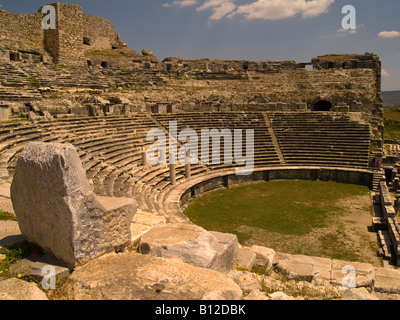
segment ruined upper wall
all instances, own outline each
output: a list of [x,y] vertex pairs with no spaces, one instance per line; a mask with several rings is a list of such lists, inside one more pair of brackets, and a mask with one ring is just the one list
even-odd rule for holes
[[32,15],[26,14],[19,14],[5,11],[0,9],[0,46],[3,50],[26,51],[37,51],[44,55],[45,51],[51,55],[54,63],[58,64],[86,66],[86,60],[84,56],[85,51],[100,51],[121,48],[125,46],[109,20],[82,13],[82,9],[79,5],[55,2],[50,4],[56,9],[56,29],[50,29],[44,30],[42,26],[42,21],[45,15],[40,10]]
[[[378,56],[370,53],[347,55],[326,55],[315,58],[310,62],[189,59],[170,57],[160,62],[150,50],[143,50],[141,55],[127,47],[121,40],[111,23],[106,19],[84,14],[78,5],[62,3],[53,3],[57,18],[56,29],[43,30],[41,23],[44,16],[40,11],[32,15],[16,14],[0,10],[0,60],[32,62],[21,65],[4,62],[4,66],[0,65],[0,100],[2,86],[7,87],[3,96],[10,101],[9,87],[28,88],[32,86],[34,90],[51,85],[54,88],[100,88],[111,92],[119,89],[132,89],[127,91],[136,105],[147,107],[160,104],[170,106],[172,110],[190,111],[195,110],[286,110],[317,110],[322,109],[372,112],[381,106],[381,63]],[[79,66],[82,68],[64,68],[50,63]],[[21,95],[18,91],[11,100],[20,99]],[[36,47],[39,53],[28,53]],[[46,62],[45,66],[35,62]],[[33,96],[40,96],[38,91]],[[51,53],[52,59],[48,59]]]
[[163,63],[166,69],[170,71],[187,70],[194,70],[212,72],[250,71],[261,72],[274,72],[280,70],[294,70],[303,69],[307,63],[300,63],[293,61],[283,61],[279,62],[269,61],[256,61],[234,60],[220,60],[198,59],[186,59],[173,57],[169,57],[163,60]]
[[364,55],[354,54],[331,54],[317,57],[312,59],[313,68],[317,70],[326,69],[355,69],[360,68],[377,69],[381,69],[381,63],[378,56],[374,54],[370,53],[365,53]]
[[95,16],[86,14],[83,14],[82,18],[83,24],[83,33],[84,51],[101,50],[107,50],[119,48],[124,46],[124,44],[121,40],[114,27],[109,20]]
[[41,24],[43,16],[41,13],[36,13],[32,15],[15,13],[10,12],[0,9],[0,46],[9,48],[10,49],[18,49],[27,51],[30,50],[43,50],[44,42],[44,33]]
[[381,69],[381,62],[378,56],[372,53],[367,52],[363,55],[351,54],[346,55],[334,54],[320,56],[316,58],[312,59],[312,64],[315,70],[319,70],[326,69],[324,70],[335,69],[368,69],[372,70],[375,74],[376,99],[381,101],[381,86],[382,80]]
[[44,31],[45,39],[45,49],[52,54],[55,63],[64,64],[79,65],[83,63],[83,33],[82,8],[77,5],[61,3],[52,3],[51,5],[56,9],[56,29],[48,29]]

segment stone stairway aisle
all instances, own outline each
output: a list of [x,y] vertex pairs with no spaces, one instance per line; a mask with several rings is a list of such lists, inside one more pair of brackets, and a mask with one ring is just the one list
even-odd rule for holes
[[272,125],[271,121],[268,116],[266,112],[263,112],[263,114],[266,124],[267,127],[273,143],[277,154],[279,158],[281,164],[286,164],[286,160],[285,159],[282,151],[279,144],[278,140],[272,127]]
[[385,179],[384,170],[380,170],[373,173],[373,183],[371,197],[372,195],[373,212],[372,227],[372,231],[376,232],[379,248],[378,252],[378,256],[382,258],[382,261],[385,268],[393,269],[393,246],[389,232],[388,227],[388,220],[383,211],[382,206],[383,206],[380,191],[380,182]]
[[379,192],[379,183],[382,179],[384,175],[384,172],[382,171],[376,171],[373,173],[373,177],[372,190],[374,192]]

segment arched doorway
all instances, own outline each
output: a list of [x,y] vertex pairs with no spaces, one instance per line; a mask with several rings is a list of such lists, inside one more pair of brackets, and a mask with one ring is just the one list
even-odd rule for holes
[[332,107],[332,103],[331,103],[328,101],[324,100],[320,100],[313,105],[312,110],[313,111],[331,111]]

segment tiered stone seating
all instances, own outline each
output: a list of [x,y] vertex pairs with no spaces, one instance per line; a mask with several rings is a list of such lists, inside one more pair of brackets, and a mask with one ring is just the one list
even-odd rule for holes
[[18,62],[10,62],[4,61],[0,66],[0,85],[11,89],[5,89],[0,87],[0,99],[4,100],[21,101],[25,101],[40,99],[41,97],[37,88],[40,87],[81,88],[96,89],[103,89],[111,87],[150,87],[154,85],[161,86],[164,80],[159,72],[147,70],[145,72],[141,70],[125,70],[101,68],[97,67],[91,68],[67,68],[60,66],[43,64],[39,63],[37,64]]
[[4,61],[0,64],[0,83],[5,86],[12,87],[20,87],[24,86],[25,83],[29,77],[29,75],[18,68],[16,67],[14,63]]
[[100,69],[83,69],[65,68],[53,65],[35,64],[24,64],[23,68],[26,73],[39,84],[43,87],[51,86],[64,87],[88,88],[93,89],[103,89],[108,87],[113,83],[102,73]]
[[[234,129],[242,129],[242,153],[244,157],[246,153],[246,129],[254,129],[254,163],[256,167],[275,165],[279,165],[279,158],[277,154],[267,127],[262,113],[255,113],[245,112],[241,113],[223,112],[214,113],[209,113],[156,114],[154,116],[164,127],[168,129],[170,121],[177,121],[178,134],[182,130],[188,128],[192,129],[196,131],[199,139],[199,158],[201,155],[201,129],[207,129],[209,130],[216,129],[220,131],[227,129],[231,131],[232,139],[232,143],[234,143]],[[209,149],[210,161],[207,165],[210,169],[215,170],[226,168],[238,167],[233,158],[233,164],[224,164],[224,142],[221,138],[220,164],[212,164],[212,142],[210,138],[210,151]]]
[[[26,121],[18,121],[0,125],[0,156],[1,176],[4,177],[13,172],[19,153],[26,144],[31,141],[43,141],[48,142],[71,143],[76,147],[84,168],[96,194],[106,196],[129,197],[134,196],[144,210],[155,211],[154,197],[171,184],[168,165],[162,165],[143,167],[142,162],[142,152],[153,142],[145,140],[149,129],[157,128],[157,124],[149,117],[143,114],[137,114],[129,116],[92,117],[56,119],[52,121],[39,121],[35,123]],[[176,167],[176,178],[178,182],[184,178],[184,165]],[[203,166],[193,166],[193,174],[207,171]]]
[[0,100],[7,101],[29,101],[38,100],[42,98],[36,86],[38,84],[34,78],[20,68],[14,63],[5,61],[0,64]]
[[101,195],[116,196],[132,196],[132,183],[137,181],[137,177],[132,174],[138,168],[142,169],[142,150],[151,143],[146,141],[146,137],[148,130],[157,126],[149,119],[143,115],[136,115],[128,117],[116,117],[98,118],[96,122],[92,122],[83,127],[78,128],[73,133],[75,137],[68,137],[67,141],[75,145],[80,155],[85,169],[86,169],[88,178],[92,180],[95,192]]
[[[287,165],[309,165],[355,167],[366,167],[368,163],[369,139],[369,126],[352,121],[345,114],[339,117],[327,114],[303,113],[292,114],[274,113],[269,115],[278,141],[286,163],[281,163],[263,113],[235,113],[216,113],[146,114],[134,114],[127,116],[121,116],[66,118],[33,122],[25,121],[16,121],[0,123],[0,175],[4,178],[13,171],[19,153],[28,142],[35,141],[70,143],[76,147],[84,168],[96,194],[105,196],[126,197],[134,197],[138,202],[141,210],[162,214],[166,211],[164,201],[172,187],[169,165],[165,164],[143,166],[142,154],[154,141],[146,141],[147,132],[155,128],[161,128],[168,135],[169,121],[177,121],[178,133],[186,127],[195,130],[201,139],[201,129],[229,129],[233,133],[234,129],[255,129],[255,167]],[[191,165],[191,174],[193,178],[215,174],[238,167],[234,160],[232,165],[223,163],[223,141],[221,141],[221,164],[203,164]],[[175,168],[177,184],[186,180],[185,166],[179,163]],[[169,150],[167,144],[167,163],[169,163]],[[201,141],[199,141],[199,156],[201,151]]]
[[158,86],[162,86],[164,82],[163,76],[160,71],[145,70],[147,71],[134,69],[132,70],[127,70],[105,69],[101,71],[105,76],[113,82],[116,87],[126,87],[128,86],[133,88],[135,87],[140,88],[147,87],[151,87],[154,85]]
[[347,114],[317,113],[308,112],[294,113],[270,113],[269,116],[271,120],[274,131],[287,164],[304,165],[313,165],[368,168],[368,161],[370,138],[370,125],[351,120]]

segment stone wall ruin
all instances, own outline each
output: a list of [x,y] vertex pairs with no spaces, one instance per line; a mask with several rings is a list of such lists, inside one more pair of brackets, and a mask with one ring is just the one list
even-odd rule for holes
[[[81,6],[64,3],[53,3],[57,16],[57,29],[42,30],[41,22],[44,16],[40,11],[31,15],[11,13],[0,9],[0,60],[7,62],[27,62],[23,67],[29,81],[19,82],[18,86],[35,87],[36,90],[49,85],[55,88],[80,87],[84,90],[106,89],[111,91],[128,90],[131,101],[137,111],[151,110],[155,112],[162,112],[164,105],[168,112],[181,111],[235,111],[239,110],[268,111],[298,111],[311,110],[318,111],[363,112],[378,114],[382,104],[381,91],[381,63],[378,56],[373,53],[318,56],[309,62],[281,61],[258,61],[191,59],[169,57],[160,62],[150,50],[142,50],[141,54],[131,49],[122,41],[109,20],[83,13]],[[76,71],[70,68],[53,70],[53,63],[62,66],[81,66]],[[4,79],[0,79],[1,85],[7,85],[8,75],[0,70],[0,78],[4,73]],[[322,108],[318,106],[325,101],[327,105]],[[0,100],[13,100],[3,98],[0,91]],[[42,92],[38,92],[43,98],[47,98]],[[79,101],[81,97],[73,99]]]
[[10,55],[14,54],[14,59],[10,56],[10,60],[18,61],[24,58],[18,57],[17,53],[27,51],[36,51],[38,55],[50,54],[54,63],[59,64],[84,66],[86,63],[84,56],[84,51],[97,50],[109,50],[123,47],[124,46],[114,28],[107,19],[101,18],[83,13],[81,7],[77,5],[57,2],[49,4],[54,7],[56,11],[56,29],[48,29],[44,30],[42,27],[42,21],[45,15],[41,11],[41,7],[36,13],[30,14],[19,14],[5,11],[0,9],[0,47],[6,47],[10,49]]

